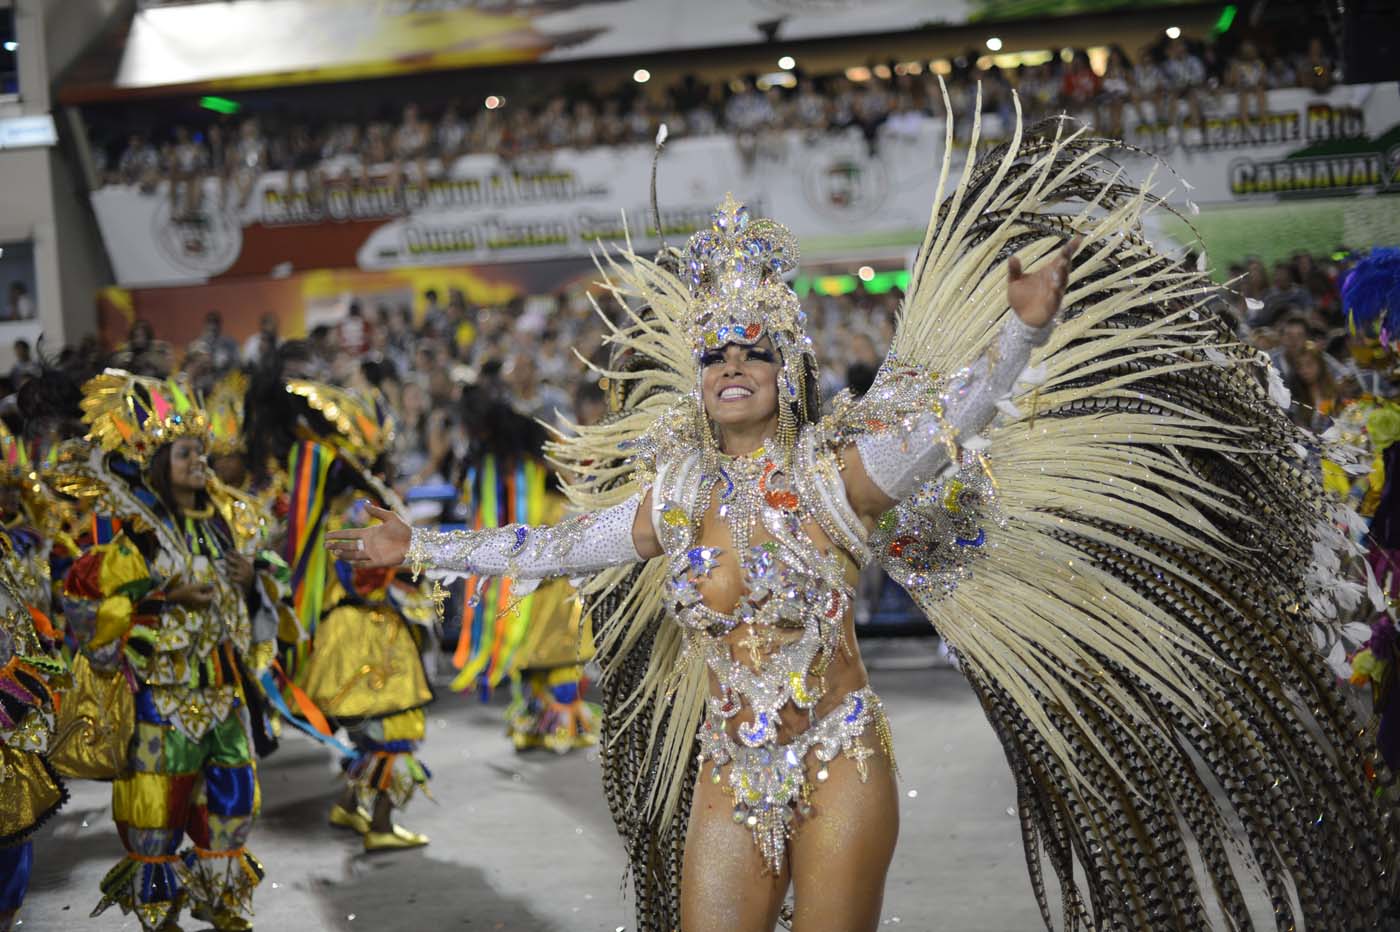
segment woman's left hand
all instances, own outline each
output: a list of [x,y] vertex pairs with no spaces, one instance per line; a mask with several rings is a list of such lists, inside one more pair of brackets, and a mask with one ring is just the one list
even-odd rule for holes
[[240,591],[245,591],[253,584],[254,570],[252,562],[239,553],[231,551],[224,555],[224,567],[228,580]]
[[1023,323],[1032,328],[1044,327],[1052,320],[1059,310],[1069,276],[1071,259],[1083,241],[1082,236],[1076,236],[1061,247],[1051,261],[1033,273],[1025,273],[1018,258],[1013,256],[1008,263],[1008,300],[1012,308]]

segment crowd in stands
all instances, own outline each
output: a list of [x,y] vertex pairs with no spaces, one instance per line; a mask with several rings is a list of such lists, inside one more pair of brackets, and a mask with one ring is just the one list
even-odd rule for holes
[[557,150],[650,143],[663,121],[672,137],[731,134],[748,161],[777,143],[778,131],[860,132],[874,151],[884,140],[917,133],[923,121],[944,113],[938,77],[946,79],[955,115],[970,114],[980,85],[983,111],[1011,118],[1013,89],[1029,119],[1066,112],[1110,134],[1152,144],[1191,140],[1206,107],[1248,120],[1263,113],[1267,89],[1301,86],[1323,93],[1338,79],[1337,67],[1321,38],[1310,39],[1305,48],[1265,56],[1253,41],[1242,41],[1228,57],[1216,45],[1178,38],[1142,48],[1135,57],[1115,46],[1093,64],[1087,51],[1066,50],[1044,62],[1003,69],[989,56],[973,51],[952,61],[875,64],[820,77],[791,71],[711,83],[690,75],[664,90],[630,83],[603,93],[588,88],[542,97],[410,103],[391,113],[333,115],[333,108],[316,107],[317,117],[287,109],[213,120],[201,126],[175,125],[157,133],[104,136],[101,126],[93,125],[100,173],[104,183],[138,185],[149,191],[168,178],[172,195],[182,182],[217,178],[227,198],[246,200],[255,179],[265,171],[286,171],[294,184],[314,191],[320,181],[388,174],[392,183],[440,174],[458,155],[487,152],[511,163]]
[[[472,441],[460,428],[459,405],[464,386],[475,385],[501,396],[519,411],[566,429],[570,423],[591,423],[603,415],[603,393],[584,359],[605,366],[604,327],[582,290],[530,300],[518,298],[500,307],[475,307],[459,292],[426,291],[414,307],[350,300],[338,322],[316,326],[303,340],[295,374],[382,393],[398,416],[398,480],[405,485],[455,480]],[[1344,402],[1362,394],[1389,395],[1388,364],[1374,342],[1350,334],[1340,308],[1338,287],[1349,261],[1344,251],[1324,258],[1301,252],[1270,267],[1255,258],[1228,269],[1234,283],[1216,304],[1242,339],[1268,353],[1292,393],[1294,417],[1302,424],[1320,430]],[[221,375],[239,366],[251,371],[273,359],[284,344],[276,315],[263,315],[259,331],[241,344],[225,334],[220,313],[208,312],[203,333],[185,347],[172,347],[141,320],[132,327],[128,340],[111,355],[101,355],[93,344],[63,352],[61,364],[93,371],[109,363],[156,376],[182,370],[198,389],[207,391]],[[859,393],[870,383],[891,339],[901,293],[896,289],[880,294],[808,295],[803,301],[822,368],[822,392],[828,400],[846,386]],[[14,387],[40,373],[28,346],[16,347],[20,360],[10,375]]]

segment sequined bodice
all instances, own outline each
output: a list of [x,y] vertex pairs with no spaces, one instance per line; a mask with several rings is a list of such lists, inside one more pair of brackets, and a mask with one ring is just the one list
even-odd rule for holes
[[[668,604],[671,617],[688,631],[688,648],[702,655],[718,687],[710,699],[711,711],[729,720],[747,708],[753,716],[735,729],[740,741],[752,748],[776,741],[782,709],[812,710],[822,696],[822,675],[838,653],[853,591],[846,577],[851,560],[817,546],[807,526],[817,520],[796,489],[794,464],[761,457],[751,460],[722,461],[705,466],[696,458],[680,468],[671,487],[662,489],[659,530],[670,561]],[[706,594],[715,602],[715,575],[731,576],[737,565],[742,593],[732,611],[723,613],[706,604]],[[717,546],[727,527],[729,547]]]

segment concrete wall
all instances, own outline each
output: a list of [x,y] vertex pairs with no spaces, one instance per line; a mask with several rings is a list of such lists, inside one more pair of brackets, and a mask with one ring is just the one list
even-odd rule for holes
[[[39,310],[36,324],[7,324],[0,328],[0,373],[12,365],[12,340],[22,337],[33,342],[42,331],[45,349],[54,354],[65,343],[75,343],[96,330],[96,290],[112,281],[111,271],[91,211],[80,171],[66,155],[71,146],[0,151],[0,242],[29,241],[33,246],[33,296]],[[51,90],[54,79],[106,25],[110,17],[127,5],[123,0],[13,0],[19,54],[20,101],[3,107],[0,117],[51,113]],[[60,136],[68,127],[60,120]]]

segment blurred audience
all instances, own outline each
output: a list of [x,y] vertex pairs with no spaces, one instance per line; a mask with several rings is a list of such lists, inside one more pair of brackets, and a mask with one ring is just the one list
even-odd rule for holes
[[666,88],[628,84],[612,89],[572,83],[567,96],[550,89],[535,98],[489,97],[472,108],[462,98],[410,103],[393,112],[352,117],[324,102],[299,114],[279,101],[275,110],[193,128],[179,123],[149,135],[128,133],[118,118],[108,136],[93,126],[105,183],[131,185],[151,193],[166,179],[172,216],[197,216],[210,178],[226,203],[246,207],[257,177],[265,171],[285,172],[287,187],[317,201],[328,182],[383,183],[392,189],[446,175],[455,157],[471,153],[492,153],[509,164],[539,158],[556,149],[650,144],[663,121],[672,138],[726,133],[734,139],[744,165],[785,157],[784,131],[859,134],[873,154],[881,145],[916,135],[923,121],[943,115],[941,75],[963,134],[980,83],[983,113],[1011,118],[1013,90],[1029,120],[1065,112],[1110,134],[1152,146],[1198,142],[1208,100],[1214,113],[1251,122],[1265,116],[1269,89],[1299,86],[1322,93],[1337,80],[1336,65],[1322,40],[1312,37],[1295,49],[1269,48],[1246,38],[1227,57],[1219,46],[1179,37],[1139,49],[1136,62],[1115,45],[1093,65],[1086,51],[1066,49],[1042,63],[999,68],[990,57],[972,50],[952,61],[872,64],[829,75],[810,75],[800,71],[744,76],[712,84],[691,75]]

